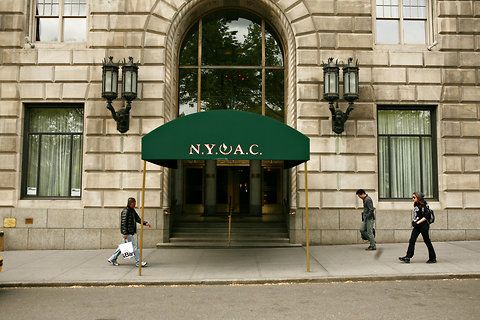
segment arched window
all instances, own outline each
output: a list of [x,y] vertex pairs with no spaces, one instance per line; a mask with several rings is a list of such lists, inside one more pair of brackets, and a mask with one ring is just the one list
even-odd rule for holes
[[230,109],[253,112],[268,116],[284,122],[284,62],[282,48],[274,30],[265,20],[250,13],[234,11],[219,11],[207,15],[200,19],[187,33],[181,47],[179,62],[179,108],[178,115],[182,116],[196,112],[219,109]]

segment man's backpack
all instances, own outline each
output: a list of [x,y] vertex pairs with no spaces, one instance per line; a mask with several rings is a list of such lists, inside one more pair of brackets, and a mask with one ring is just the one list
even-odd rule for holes
[[435,215],[433,210],[428,207],[428,206],[427,204],[426,208],[428,211],[430,215],[429,219],[427,219],[428,223],[431,224],[435,222]]

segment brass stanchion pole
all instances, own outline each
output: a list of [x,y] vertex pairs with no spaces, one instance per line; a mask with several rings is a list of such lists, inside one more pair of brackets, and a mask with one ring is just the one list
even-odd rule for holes
[[144,217],[145,192],[146,178],[146,162],[144,159],[143,168],[143,179],[142,183],[141,202],[141,224],[140,229],[139,250],[139,276],[141,276],[142,267],[143,255],[143,245]]
[[309,232],[309,215],[308,194],[308,175],[307,162],[304,163],[305,179],[305,214],[306,234],[306,271],[310,273],[310,253]]
[[232,219],[231,212],[228,217],[228,246],[230,246],[231,240],[231,223]]
[[228,246],[230,246],[231,240],[231,230],[232,212],[231,201],[231,197],[229,197],[228,212],[229,213],[228,218]]

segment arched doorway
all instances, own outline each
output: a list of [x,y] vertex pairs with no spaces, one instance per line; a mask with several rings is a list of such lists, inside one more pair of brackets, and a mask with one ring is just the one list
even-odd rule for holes
[[[225,109],[254,112],[285,123],[285,78],[283,49],[274,28],[264,19],[248,11],[234,10],[218,10],[202,17],[196,21],[186,33],[180,48],[178,75],[178,118],[193,113],[212,110]],[[281,161],[268,161],[246,160],[239,161],[221,160],[201,160],[197,161],[181,161],[177,170],[173,172],[173,190],[172,199],[178,212],[185,214],[214,215],[232,212],[238,214],[254,216],[261,216],[265,214],[282,214],[287,197],[287,177]]]

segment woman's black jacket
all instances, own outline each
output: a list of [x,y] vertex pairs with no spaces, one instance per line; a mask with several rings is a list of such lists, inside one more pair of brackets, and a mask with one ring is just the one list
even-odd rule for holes
[[418,227],[426,225],[428,225],[428,221],[430,220],[430,211],[427,206],[418,204],[414,204],[414,207],[413,212],[414,210],[413,219],[414,222],[418,221],[423,218],[426,218],[426,221],[424,221],[418,225],[416,224],[412,225],[415,227]]
[[[126,207],[122,210],[121,215],[121,233],[124,235],[131,235],[135,234],[137,229],[136,224],[137,223],[141,223],[141,220],[135,210],[129,207]],[[145,220],[143,224],[146,224]]]

